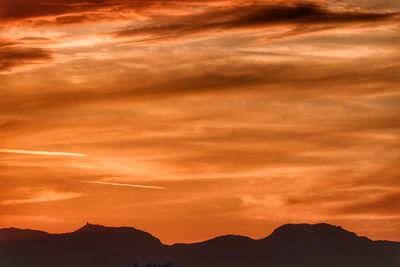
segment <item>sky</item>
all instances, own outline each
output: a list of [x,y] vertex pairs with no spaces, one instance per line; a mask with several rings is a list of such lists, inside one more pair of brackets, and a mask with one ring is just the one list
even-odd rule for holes
[[46,0],[0,0],[0,226],[40,229],[55,233],[73,231],[88,222],[112,226],[132,226],[153,233],[165,243],[200,241],[224,234],[239,234],[257,238],[265,237],[275,228],[286,223],[332,223],[374,239],[400,240],[400,36],[400,3],[395,0],[317,0],[313,1],[199,0]]

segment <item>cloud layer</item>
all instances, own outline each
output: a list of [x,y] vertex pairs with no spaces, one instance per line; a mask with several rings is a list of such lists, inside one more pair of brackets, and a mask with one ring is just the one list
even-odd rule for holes
[[375,239],[400,239],[400,220],[398,207],[400,112],[399,7],[395,1],[233,1],[178,0],[170,1],[78,0],[18,1],[0,2],[0,178],[0,225],[42,229],[58,232],[70,230],[89,220],[110,225],[132,225],[154,233],[166,242],[184,242],[200,240],[217,235],[232,233],[262,237],[277,226],[289,222],[328,222],[338,224]]

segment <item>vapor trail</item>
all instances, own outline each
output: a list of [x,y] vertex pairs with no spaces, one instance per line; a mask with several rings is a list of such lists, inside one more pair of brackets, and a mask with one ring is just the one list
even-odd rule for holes
[[84,157],[87,155],[78,153],[61,152],[57,152],[39,151],[26,150],[12,149],[0,149],[0,153],[8,153],[23,154],[36,155],[53,156],[57,156],[76,157]]
[[154,189],[161,190],[165,190],[168,188],[157,186],[150,186],[134,184],[116,183],[110,182],[92,181],[82,181],[80,182],[87,183],[95,184],[106,185],[118,186],[127,187],[141,188],[148,189]]

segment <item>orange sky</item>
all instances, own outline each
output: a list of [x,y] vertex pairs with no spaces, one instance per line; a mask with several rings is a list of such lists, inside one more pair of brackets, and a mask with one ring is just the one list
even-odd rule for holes
[[394,0],[293,1],[165,0],[134,1],[122,0],[0,0],[0,227],[36,228],[54,232],[72,231],[88,221],[99,224],[132,226],[151,232],[166,243],[196,241],[227,233],[263,237],[283,223],[325,222],[339,225],[375,239],[400,240],[400,52],[400,3]]

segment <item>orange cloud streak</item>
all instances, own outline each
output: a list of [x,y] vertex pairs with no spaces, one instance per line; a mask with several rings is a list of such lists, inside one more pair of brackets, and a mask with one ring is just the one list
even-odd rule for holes
[[20,154],[35,155],[52,156],[56,156],[75,157],[84,157],[87,155],[83,154],[76,153],[62,152],[58,152],[38,151],[26,150],[14,149],[0,149],[0,153],[9,153]]
[[114,186],[131,187],[136,188],[151,189],[155,189],[164,190],[167,188],[163,187],[156,186],[140,185],[136,184],[118,183],[109,182],[93,181],[82,181],[80,182],[87,183],[103,185],[110,185]]

